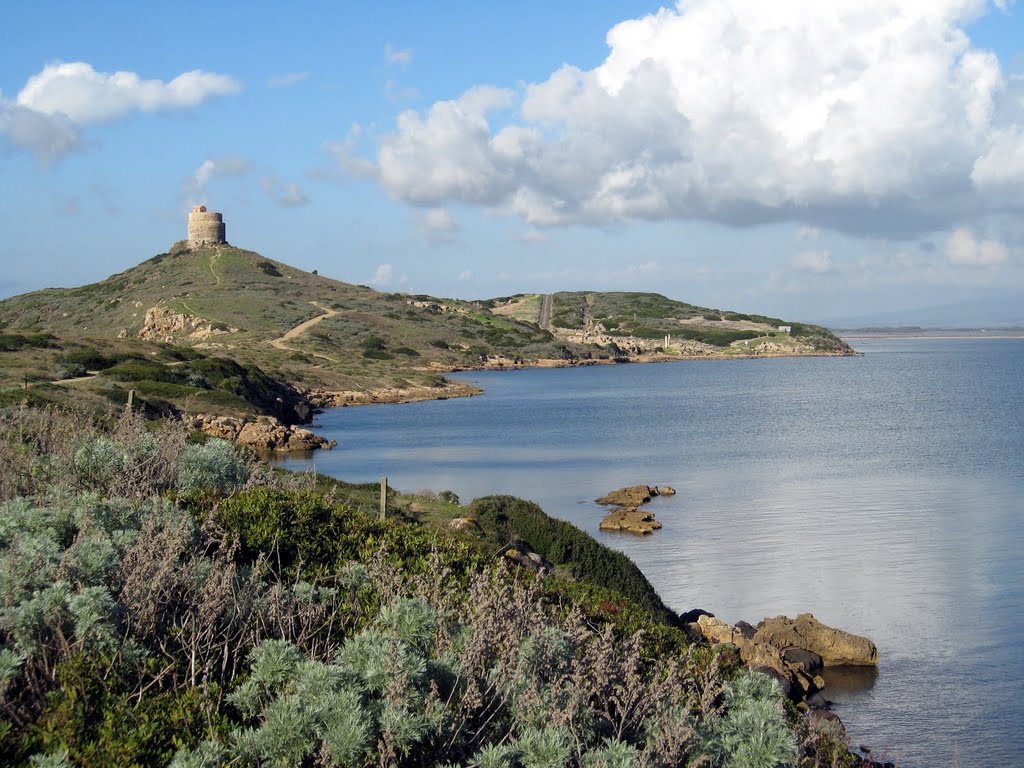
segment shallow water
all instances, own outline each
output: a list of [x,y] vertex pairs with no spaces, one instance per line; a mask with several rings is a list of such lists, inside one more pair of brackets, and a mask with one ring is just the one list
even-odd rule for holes
[[[632,557],[673,609],[705,608],[730,621],[809,611],[823,621],[873,638],[882,653],[878,675],[833,676],[828,690],[855,743],[906,766],[1020,765],[1019,733],[1024,732],[1024,557],[1024,340],[887,339],[856,342],[864,357],[744,360],[465,374],[457,377],[486,389],[483,397],[393,406],[336,409],[320,416],[317,429],[340,443],[335,450],[283,462],[293,470],[308,467],[352,481],[372,481],[385,474],[398,489],[452,489],[464,500],[492,492],[528,497]],[[648,538],[598,532],[601,510],[591,500],[611,489],[632,483],[672,484],[679,495],[655,499],[651,507],[665,527]]]

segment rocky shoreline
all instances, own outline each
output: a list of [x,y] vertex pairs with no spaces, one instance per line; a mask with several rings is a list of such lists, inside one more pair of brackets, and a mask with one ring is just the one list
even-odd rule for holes
[[[692,639],[732,650],[748,668],[764,673],[778,680],[785,695],[804,716],[811,727],[837,729],[845,739],[845,727],[838,715],[831,711],[833,703],[825,697],[826,684],[821,672],[827,667],[877,667],[880,653],[870,639],[828,626],[809,613],[801,613],[794,619],[783,616],[765,618],[755,626],[743,621],[732,625],[701,609],[695,609],[679,616]],[[888,768],[893,764],[871,761],[857,754],[863,765],[878,768]],[[869,748],[860,747],[866,754]]]

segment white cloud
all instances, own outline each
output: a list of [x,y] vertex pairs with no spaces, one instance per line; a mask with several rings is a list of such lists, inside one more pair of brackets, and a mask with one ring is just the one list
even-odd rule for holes
[[195,107],[214,96],[237,92],[241,87],[237,81],[228,76],[196,70],[184,73],[167,82],[143,79],[131,72],[99,73],[85,62],[57,63],[48,65],[40,72],[30,77],[13,102],[0,97],[0,134],[16,146],[33,152],[41,164],[47,164],[81,147],[81,126],[120,119],[136,111],[154,112]]
[[996,266],[1007,262],[1009,258],[1009,252],[1006,246],[996,240],[978,240],[970,229],[962,228],[953,232],[947,244],[947,257],[952,264],[960,266],[972,266],[977,267]]
[[399,49],[390,43],[385,45],[385,59],[390,63],[402,65],[406,65],[410,63],[412,58],[413,52],[412,48]]
[[61,114],[78,124],[88,124],[118,119],[135,111],[152,112],[195,107],[213,96],[235,93],[241,89],[240,83],[232,77],[195,70],[184,73],[167,82],[142,79],[134,72],[99,73],[86,62],[53,63],[29,79],[16,98],[20,106],[45,114]]
[[215,158],[209,158],[203,161],[185,183],[184,188],[185,194],[192,199],[203,196],[209,184],[214,178],[221,177],[240,176],[249,172],[251,165],[247,158],[239,156],[222,156]]
[[799,226],[794,237],[797,242],[811,241],[815,241],[819,239],[822,231],[818,228],[809,226]]
[[[475,86],[457,99],[437,102],[424,112],[403,111],[393,132],[380,137],[376,160],[380,181],[393,197],[417,206],[436,207],[458,201],[516,214],[536,228],[577,223],[602,225],[621,220],[702,219],[740,225],[789,219],[807,224],[807,235],[817,229],[909,235],[941,229],[955,216],[986,207],[984,183],[994,176],[985,158],[1015,180],[1024,181],[1024,168],[1017,170],[1020,126],[1005,125],[1007,89],[996,55],[972,47],[964,29],[986,7],[983,0],[792,0],[782,3],[753,3],[748,0],[680,0],[677,7],[616,25],[606,36],[610,51],[604,63],[591,71],[565,65],[544,81],[526,86],[519,94],[488,86]],[[491,112],[515,106],[515,115],[495,120]]]
[[459,273],[456,280],[463,281],[470,281],[473,277],[473,273],[471,269],[466,269]]
[[309,72],[294,72],[270,77],[267,82],[268,87],[273,88],[286,87],[291,86],[303,81],[308,78]]
[[372,277],[370,281],[371,285],[386,286],[390,285],[393,279],[393,266],[390,264],[382,264],[377,267],[373,277]]

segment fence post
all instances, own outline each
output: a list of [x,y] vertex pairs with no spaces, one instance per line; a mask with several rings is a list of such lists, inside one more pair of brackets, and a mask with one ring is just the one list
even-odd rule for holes
[[127,404],[127,409],[130,410],[132,409],[134,396],[135,390],[130,388],[128,395]]
[[387,500],[388,480],[386,476],[381,479],[380,488],[380,497],[379,510],[380,518],[382,521],[386,519],[387,505]]

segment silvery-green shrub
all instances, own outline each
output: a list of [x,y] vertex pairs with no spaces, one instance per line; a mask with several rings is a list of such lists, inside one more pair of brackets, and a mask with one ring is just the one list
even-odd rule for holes
[[250,473],[245,463],[236,453],[231,443],[218,439],[212,439],[201,445],[186,445],[179,456],[177,462],[178,473],[177,478],[178,489],[185,494],[207,491],[216,491],[226,494],[238,489],[246,482]]

